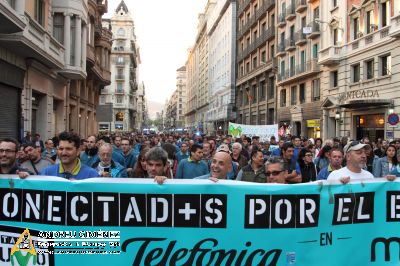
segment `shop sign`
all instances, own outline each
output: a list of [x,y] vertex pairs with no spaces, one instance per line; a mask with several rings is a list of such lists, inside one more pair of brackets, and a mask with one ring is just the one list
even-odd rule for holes
[[343,93],[342,93],[340,98],[344,98],[344,100],[353,99],[373,98],[379,98],[379,95],[378,90],[367,90],[359,89],[361,90],[356,90]]
[[307,120],[307,127],[311,128],[320,127],[320,120]]

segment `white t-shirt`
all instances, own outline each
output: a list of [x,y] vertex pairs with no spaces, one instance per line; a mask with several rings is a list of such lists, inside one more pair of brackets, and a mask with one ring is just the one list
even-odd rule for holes
[[374,177],[371,173],[367,171],[362,169],[360,173],[356,173],[351,171],[346,167],[341,168],[341,169],[331,172],[327,179],[328,180],[339,180],[343,177],[350,177],[351,180],[358,179],[373,179]]

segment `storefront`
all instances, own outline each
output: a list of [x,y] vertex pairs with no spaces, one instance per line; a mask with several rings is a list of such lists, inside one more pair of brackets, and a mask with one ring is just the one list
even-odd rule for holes
[[319,138],[321,137],[320,120],[318,119],[315,119],[311,120],[306,120],[307,130],[307,138]]

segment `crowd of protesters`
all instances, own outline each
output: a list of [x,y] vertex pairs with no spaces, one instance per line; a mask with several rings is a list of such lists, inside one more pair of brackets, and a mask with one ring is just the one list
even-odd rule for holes
[[17,174],[23,178],[32,175],[58,176],[72,180],[77,180],[95,177],[152,178],[160,184],[169,179],[228,179],[248,182],[267,183],[283,183],[290,184],[311,182],[319,180],[339,180],[344,184],[353,179],[367,179],[382,177],[392,180],[400,176],[400,140],[389,141],[380,139],[372,141],[367,137],[360,140],[350,140],[346,138],[322,139],[306,139],[295,136],[277,140],[274,136],[268,141],[261,141],[258,136],[234,138],[226,135],[212,136],[204,136],[196,134],[162,134],[146,135],[138,133],[124,133],[108,135],[92,135],[83,140],[74,132],[64,132],[53,138],[43,141],[37,133],[33,139],[29,134],[23,138],[21,145],[14,139],[1,139],[0,144],[0,174]]

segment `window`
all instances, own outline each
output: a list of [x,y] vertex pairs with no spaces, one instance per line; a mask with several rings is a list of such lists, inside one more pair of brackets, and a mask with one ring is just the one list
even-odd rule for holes
[[295,58],[296,57],[292,56],[288,59],[290,60],[290,70],[289,68],[290,72],[290,77],[294,76],[295,74]]
[[359,34],[359,18],[357,17],[358,18],[354,18],[352,22],[352,28],[353,40],[357,39]]
[[370,79],[374,78],[374,60],[370,60],[365,62],[365,72],[364,74],[367,80]]
[[286,89],[282,89],[280,93],[280,105],[281,107],[285,107],[286,105]]
[[37,22],[42,26],[44,27],[45,23],[45,1],[43,0],[35,0],[35,12],[34,17]]
[[333,28],[333,45],[335,45],[335,46],[339,45],[339,31],[336,27],[334,30]]
[[53,20],[53,37],[59,42],[63,44],[64,44],[64,17],[62,13],[54,13]]
[[117,93],[123,93],[123,83],[119,82],[117,84]]
[[283,77],[285,76],[285,62],[286,61],[282,60],[280,66],[280,76]]
[[250,64],[248,61],[246,64],[246,73],[249,73],[250,71]]
[[332,71],[330,75],[331,77],[331,88],[339,87],[338,86],[338,71]]
[[371,11],[367,11],[366,14],[365,23],[366,21],[366,33],[368,34],[374,31],[375,30],[374,26],[376,26],[372,24],[373,18],[373,10],[369,10]]
[[391,75],[391,57],[390,55],[380,56],[380,75],[382,76]]
[[352,73],[351,71],[352,77],[352,81],[353,83],[361,81],[360,80],[360,64],[354,64],[356,65],[352,65],[351,67]]
[[106,99],[104,95],[103,95],[101,96],[100,97],[100,104],[105,104],[105,99]]
[[262,23],[261,27],[261,31],[262,33],[266,31],[266,22],[265,22],[263,23]]
[[381,27],[384,27],[388,25],[388,21],[389,7],[389,2],[383,2],[381,5],[380,13],[381,17],[380,22],[381,20]]
[[74,16],[75,17],[71,17],[71,23],[70,21],[71,26],[70,43],[70,64],[71,66],[75,65],[75,41],[76,35],[75,37],[76,25],[76,17]]
[[116,100],[118,104],[122,104],[123,102],[123,96],[118,96],[117,95]]
[[253,84],[252,89],[251,95],[252,103],[256,103],[257,101],[257,87],[258,86],[254,85]]
[[320,80],[318,79],[316,79],[312,81],[312,100],[315,101],[319,101],[320,99]]
[[275,79],[274,77],[270,77],[268,81],[268,99],[271,99],[275,97],[274,93],[275,91]]
[[244,89],[246,90],[243,94],[243,99],[244,105],[246,105],[250,102],[248,101],[249,99],[249,94],[250,96],[249,88]]
[[269,108],[268,111],[267,124],[270,125],[274,124],[274,110],[273,108]]
[[318,55],[319,49],[318,44],[314,44],[312,47],[312,53],[313,59],[318,59]]
[[333,7],[337,7],[337,0],[332,0],[332,5]]
[[291,89],[291,105],[296,105],[297,103],[297,86],[292,86]]
[[305,94],[306,96],[305,89],[305,84],[303,83],[299,85],[299,98],[300,104],[305,103],[305,96],[306,98]]
[[270,50],[270,58],[273,58],[275,55],[275,50],[274,45],[271,45]]
[[261,61],[262,63],[266,63],[266,53],[267,52],[263,51],[261,53]]
[[254,57],[253,60],[253,69],[257,68],[257,57]]
[[266,85],[264,80],[262,81],[260,81],[259,88],[259,95],[260,101],[261,101],[265,100],[266,96]]
[[117,35],[120,36],[124,36],[125,34],[125,30],[123,28],[119,28],[117,32]]

